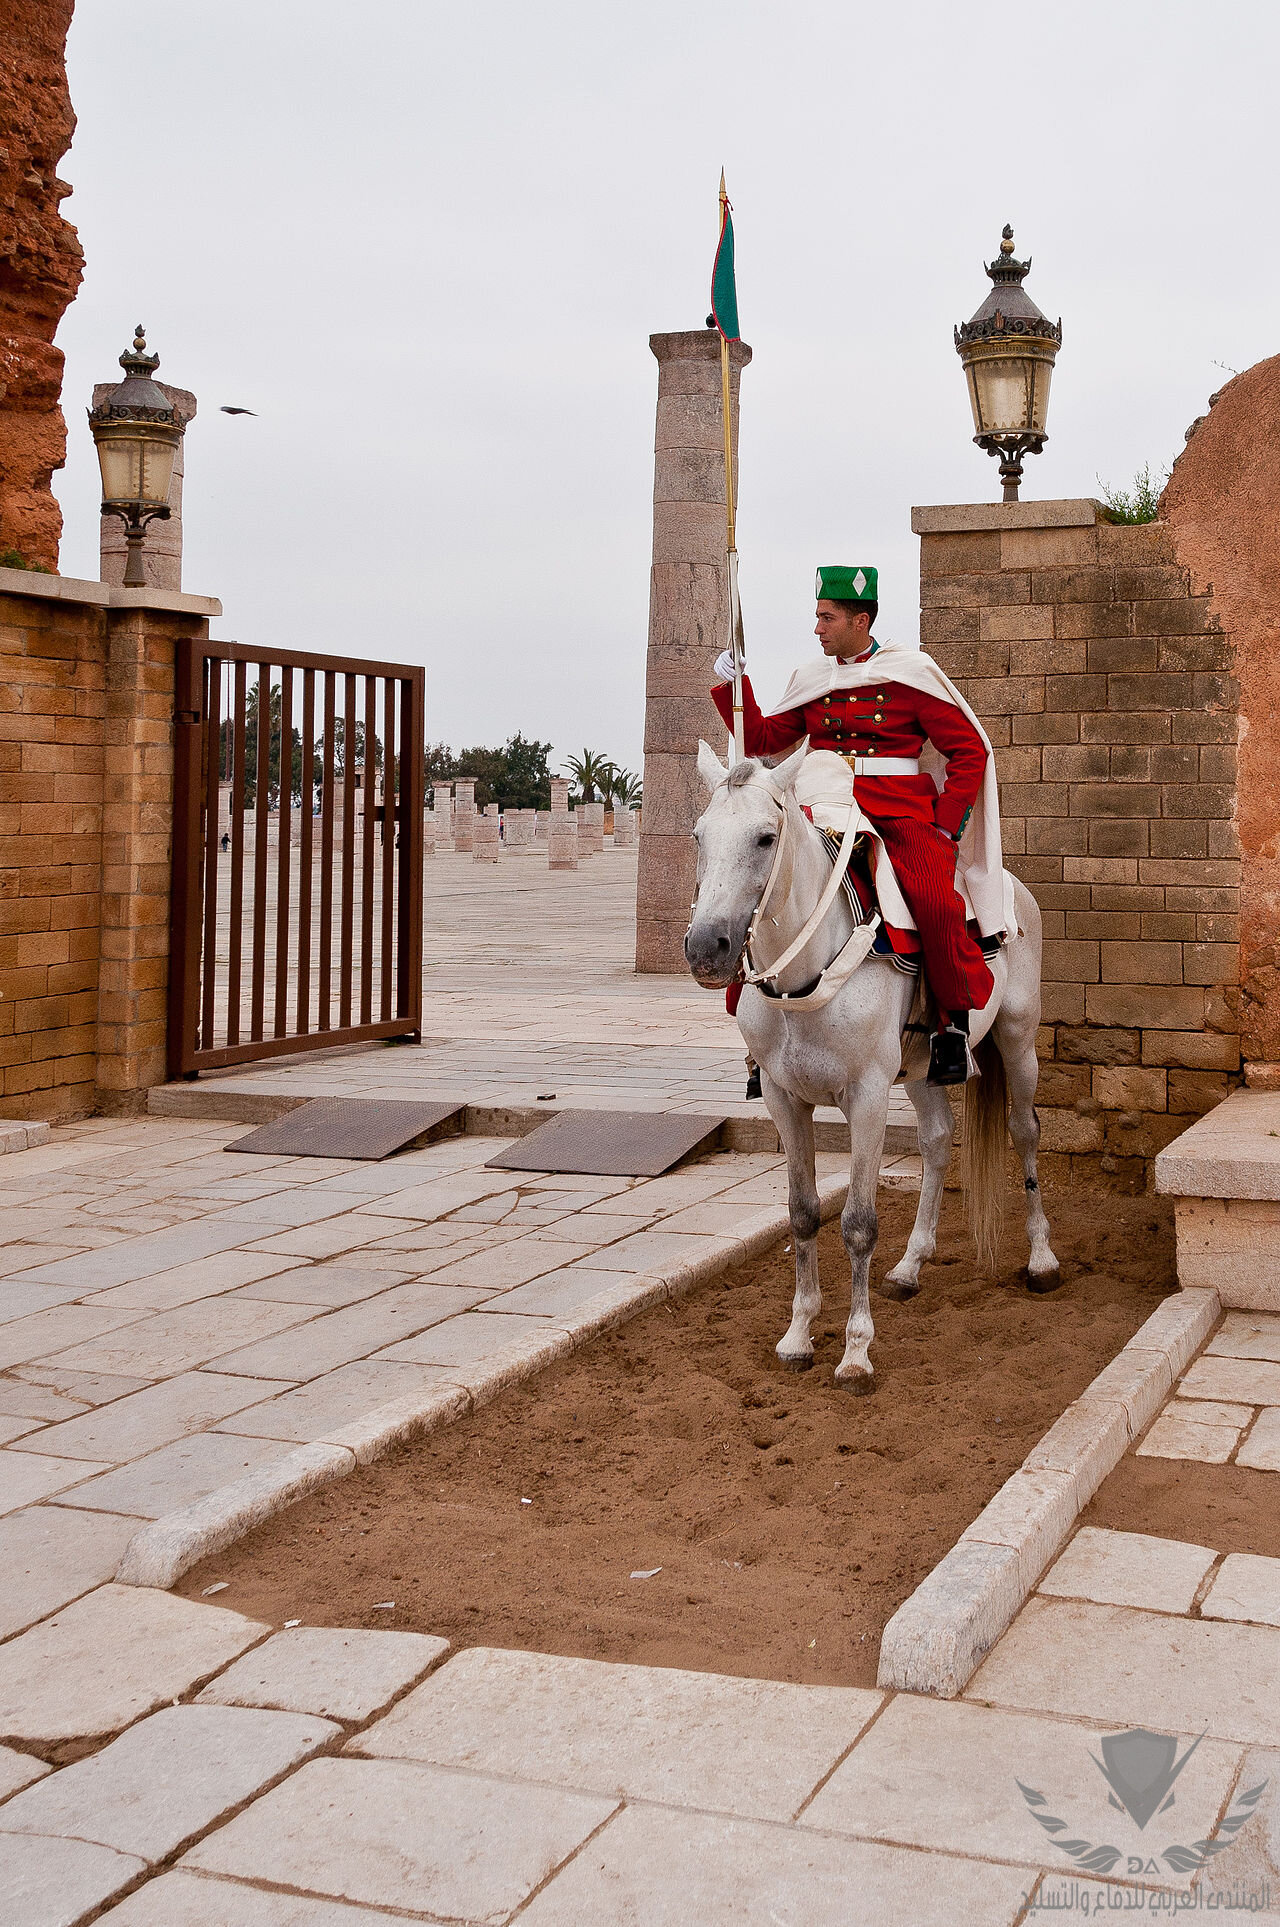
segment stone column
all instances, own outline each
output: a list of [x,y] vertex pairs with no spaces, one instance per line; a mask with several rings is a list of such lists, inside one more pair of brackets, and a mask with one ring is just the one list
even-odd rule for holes
[[536,820],[534,836],[536,842],[545,842],[548,836],[550,817],[550,812],[538,809],[533,813]]
[[613,840],[615,848],[631,847],[634,841],[633,814],[629,807],[615,804]]
[[456,781],[453,826],[453,844],[456,852],[468,854],[472,852],[473,826],[475,819],[475,806],[474,795],[476,779],[461,778]]
[[442,849],[451,845],[452,837],[451,784],[438,782],[432,786],[432,811],[437,849]]
[[554,870],[578,868],[578,833],[574,817],[568,810],[569,780],[553,776],[550,780],[552,806],[548,820],[548,868]]
[[500,814],[498,805],[492,803],[485,810],[474,815],[472,827],[472,851],[473,861],[495,863],[499,861],[500,847]]
[[[178,443],[169,495],[170,519],[152,522],[147,529],[143,553],[148,586],[171,591],[181,591],[183,532],[182,512],[185,432]],[[100,580],[118,586],[123,580],[127,549],[125,525],[117,516],[100,517]],[[185,428],[198,412],[194,393],[156,381]],[[119,383],[94,384],[91,406],[96,407]]]
[[602,802],[585,803],[580,806],[579,814],[589,835],[591,854],[602,853],[604,848],[604,824],[605,808]]
[[434,813],[429,810],[424,810],[423,817],[424,824],[423,839],[423,850],[424,858],[435,858],[435,840]]
[[[650,336],[650,346],[659,364],[655,460],[654,515],[644,750],[645,808],[638,845],[636,971],[684,973],[683,940],[695,878],[695,853],[690,834],[704,802],[696,766],[697,740],[720,728],[709,698],[713,661],[728,640],[723,439],[719,335],[712,329]],[[751,360],[751,348],[737,342],[730,348],[735,439],[740,370]]]

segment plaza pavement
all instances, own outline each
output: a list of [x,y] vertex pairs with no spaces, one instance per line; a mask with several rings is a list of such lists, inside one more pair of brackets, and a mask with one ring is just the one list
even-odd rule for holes
[[[123,1547],[146,1522],[396,1399],[454,1381],[510,1345],[568,1328],[576,1305],[745,1253],[754,1226],[778,1224],[783,1172],[774,1153],[720,1153],[657,1181],[541,1179],[484,1170],[497,1140],[457,1138],[381,1164],[226,1156],[223,1146],[246,1128],[212,1114],[73,1124],[0,1166],[0,1919],[17,1927],[66,1927],[100,1917],[123,1927],[362,1927],[395,1921],[678,1924],[1015,1923],[1047,1912],[1214,1910],[1246,1893],[1258,1918],[1280,1923],[1280,1562],[1121,1532],[1079,1531],[955,1702],[476,1649],[395,1631],[267,1627],[213,1604],[114,1582]],[[480,1095],[496,1108],[556,1090],[558,1102],[707,1107],[739,1090],[742,1047],[719,1002],[684,983],[629,974],[631,856],[611,851],[566,876],[513,853],[494,870],[445,857],[428,874],[427,1036],[421,1047],[339,1053],[201,1082],[200,1090]],[[1280,1317],[1237,1313],[1222,1321],[1137,1451],[1280,1472]],[[1136,1724],[1201,1742],[1177,1781],[1175,1803],[1142,1833],[1111,1805],[1095,1761],[1104,1734]],[[1121,1849],[1110,1883],[1055,1843]],[[1208,1838],[1224,1845],[1202,1871],[1162,1856]],[[823,1157],[829,1204],[839,1195],[838,1159]],[[910,1162],[897,1159],[886,1180],[910,1183]]]

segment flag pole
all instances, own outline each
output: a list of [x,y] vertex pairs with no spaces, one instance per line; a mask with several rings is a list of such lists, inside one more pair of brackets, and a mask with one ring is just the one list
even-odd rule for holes
[[[729,609],[729,647],[734,659],[733,692],[733,762],[744,759],[743,684],[743,645],[740,603],[738,594],[731,408],[731,384],[729,340],[721,328],[720,346],[725,479],[727,574]],[[722,235],[729,208],[723,168],[719,190],[720,231]]]

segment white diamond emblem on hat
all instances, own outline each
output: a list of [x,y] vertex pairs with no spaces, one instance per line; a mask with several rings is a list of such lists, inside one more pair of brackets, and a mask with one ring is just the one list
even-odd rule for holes
[[861,596],[866,586],[866,578],[864,573],[860,568],[852,579],[852,585],[857,595]]

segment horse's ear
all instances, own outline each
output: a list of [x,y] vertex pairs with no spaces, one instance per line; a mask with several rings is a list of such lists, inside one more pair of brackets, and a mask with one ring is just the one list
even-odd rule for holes
[[699,740],[697,763],[698,771],[708,791],[712,791],[727,779],[728,770],[705,741]]
[[772,781],[780,790],[785,791],[791,788],[795,781],[809,748],[809,738],[806,736],[795,751],[780,763],[774,766],[769,773]]

